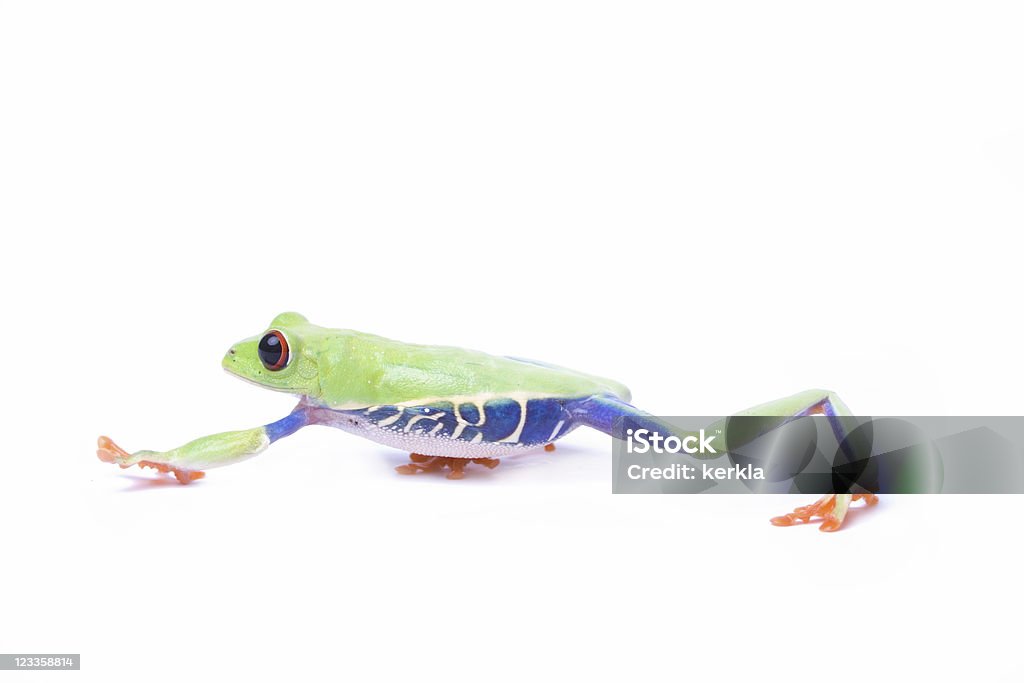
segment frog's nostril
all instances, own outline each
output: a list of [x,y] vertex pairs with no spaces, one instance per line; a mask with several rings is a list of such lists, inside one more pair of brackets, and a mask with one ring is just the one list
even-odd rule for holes
[[230,354],[228,355],[235,355],[236,353],[236,352],[235,348],[230,348],[228,353]]

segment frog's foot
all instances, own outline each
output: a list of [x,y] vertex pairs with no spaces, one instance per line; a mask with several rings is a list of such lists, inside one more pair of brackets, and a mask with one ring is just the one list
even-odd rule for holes
[[180,484],[188,484],[194,481],[205,477],[205,472],[196,470],[184,470],[172,467],[168,465],[144,460],[137,462],[141,468],[151,467],[162,473],[172,473]]
[[147,454],[157,455],[146,450],[135,454],[130,454],[120,447],[109,438],[105,436],[100,436],[97,443],[97,456],[101,461],[119,465],[122,468],[128,468],[134,465],[144,468],[148,467],[156,469],[161,472],[173,474],[180,484],[190,483],[205,476],[205,472],[201,471],[179,469],[166,464],[146,459]]
[[838,530],[842,524],[852,501],[864,499],[866,506],[871,506],[877,503],[877,496],[871,493],[863,494],[827,494],[811,505],[796,508],[793,512],[782,516],[771,518],[771,524],[778,526],[789,526],[799,523],[809,523],[813,517],[822,517],[821,531],[830,532]]
[[465,467],[470,463],[474,463],[493,469],[498,466],[500,460],[489,458],[471,458],[473,459],[438,456],[430,456],[414,453],[410,455],[410,463],[396,467],[396,472],[409,475],[424,472],[433,472],[442,471],[445,467],[449,468],[450,472],[446,475],[448,479],[462,479],[465,475]]

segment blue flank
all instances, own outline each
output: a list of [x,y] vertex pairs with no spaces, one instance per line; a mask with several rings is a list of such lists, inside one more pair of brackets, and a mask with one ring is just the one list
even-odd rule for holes
[[469,424],[476,425],[480,424],[480,412],[476,405],[472,403],[464,403],[460,405],[460,413],[464,421],[468,422]]
[[[410,433],[444,438],[453,436],[460,422],[455,415],[453,402],[438,402],[429,405],[409,407],[385,406],[375,407],[371,412],[364,409],[338,411],[378,424],[401,413],[400,417],[382,428],[404,432],[408,426]],[[457,439],[467,441],[479,440],[490,443],[499,442],[513,435],[521,420],[521,403],[510,399],[495,399],[484,403],[482,416],[478,407],[471,403],[462,403],[458,408],[464,426]],[[526,400],[526,417],[521,433],[515,443],[526,446],[547,444],[570,430],[573,419],[571,405],[580,399],[543,398]]]

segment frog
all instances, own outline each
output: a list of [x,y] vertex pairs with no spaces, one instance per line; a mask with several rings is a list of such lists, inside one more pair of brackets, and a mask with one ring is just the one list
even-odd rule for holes
[[[137,466],[172,475],[183,485],[203,479],[208,470],[241,462],[264,452],[274,443],[312,424],[333,427],[409,453],[410,462],[396,468],[400,474],[444,473],[448,479],[463,479],[470,464],[493,470],[502,458],[556,448],[553,444],[583,426],[623,439],[623,421],[662,433],[674,430],[665,421],[634,406],[629,388],[616,380],[540,361],[486,353],[454,346],[412,344],[349,329],[321,327],[295,311],[278,314],[262,332],[229,346],[221,365],[231,375],[261,387],[298,396],[298,404],[282,419],[257,427],[208,435],[167,451],[141,450],[129,453],[105,435],[98,438],[96,454],[101,461],[125,468]],[[755,406],[736,415],[778,415],[776,427],[801,416],[818,415],[833,419],[851,413],[834,391],[814,389]],[[873,494],[834,493],[770,521],[780,527],[820,519],[823,532],[839,530],[852,501],[878,502]]]

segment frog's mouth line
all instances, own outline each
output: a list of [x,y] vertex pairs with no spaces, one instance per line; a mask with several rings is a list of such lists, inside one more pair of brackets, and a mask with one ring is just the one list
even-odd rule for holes
[[264,384],[242,374],[238,371],[234,369],[234,362],[230,363],[222,363],[222,369],[228,374],[233,377],[241,380],[252,385],[267,389],[289,393],[288,391],[268,384]]
[[[232,359],[230,363],[226,361],[229,356],[222,363],[222,369],[231,376],[251,385],[281,393],[306,396],[305,392],[276,386],[269,384],[262,383],[249,377],[234,369],[235,361]],[[319,391],[319,376],[317,379],[317,388]]]

